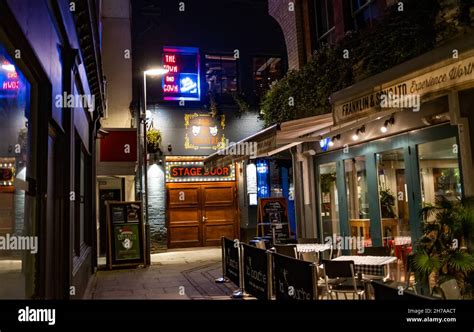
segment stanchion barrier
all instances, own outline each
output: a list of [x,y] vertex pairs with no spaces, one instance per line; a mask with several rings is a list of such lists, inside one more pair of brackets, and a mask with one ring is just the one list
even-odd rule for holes
[[243,290],[256,298],[264,300],[271,299],[272,292],[271,291],[271,281],[272,277],[271,270],[271,257],[266,250],[257,248],[246,244],[242,244],[242,250],[241,248],[243,267]]
[[274,295],[273,284],[274,279],[273,270],[273,261],[272,256],[273,252],[267,249],[266,253],[268,262],[268,267],[267,271],[268,279],[267,290],[268,300],[273,300],[273,293]]
[[272,254],[275,279],[275,292],[276,300],[313,300],[317,299],[317,278],[314,264],[275,253]]
[[311,264],[312,268],[312,273],[313,291],[313,300],[318,300],[319,296],[318,289],[318,278],[319,280],[318,269],[316,263],[313,263]]
[[239,242],[234,240],[230,240],[224,237],[221,238],[222,256],[222,277],[216,279],[215,282],[220,283],[231,281],[235,284],[240,287],[240,253]]
[[223,283],[228,282],[228,278],[226,278],[226,274],[225,263],[226,265],[225,259],[226,255],[225,254],[225,237],[221,237],[221,257],[222,273],[222,277],[215,279],[215,282],[218,283]]
[[243,298],[248,296],[248,293],[246,293],[244,283],[244,275],[243,252],[243,244],[239,242],[238,249],[238,255],[239,277],[239,281],[238,286],[239,284],[239,289],[233,292],[232,296],[230,297],[235,298]]

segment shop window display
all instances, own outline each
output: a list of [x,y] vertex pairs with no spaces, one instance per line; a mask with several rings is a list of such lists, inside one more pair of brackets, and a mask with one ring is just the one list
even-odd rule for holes
[[33,275],[33,256],[38,250],[36,237],[31,237],[33,226],[28,222],[30,213],[34,211],[31,199],[24,194],[27,189],[27,168],[29,164],[29,152],[30,84],[0,43],[0,235],[3,245],[0,251],[0,299],[14,298],[19,299],[31,296],[32,291],[32,283],[28,281]]

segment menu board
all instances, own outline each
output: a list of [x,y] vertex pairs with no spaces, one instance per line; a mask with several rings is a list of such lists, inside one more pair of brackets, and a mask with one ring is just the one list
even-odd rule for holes
[[258,202],[258,219],[257,236],[264,236],[273,238],[274,243],[282,243],[289,239],[290,235],[290,230],[288,220],[288,208],[286,198],[260,198]]
[[126,202],[106,201],[107,211],[107,237],[108,243],[107,264],[110,269],[121,266],[136,266],[145,264],[145,254],[144,227],[141,214],[142,209],[141,202]]

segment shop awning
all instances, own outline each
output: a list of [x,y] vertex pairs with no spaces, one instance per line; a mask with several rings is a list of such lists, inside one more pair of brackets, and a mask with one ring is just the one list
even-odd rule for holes
[[330,128],[333,124],[332,114],[328,114],[320,115],[296,120],[285,122],[265,129],[236,143],[230,145],[225,149],[216,152],[210,155],[205,159],[205,163],[210,166],[219,166],[248,159],[262,158],[271,156],[291,148],[306,141],[319,141],[322,136],[310,136],[315,132],[320,132],[325,128]]

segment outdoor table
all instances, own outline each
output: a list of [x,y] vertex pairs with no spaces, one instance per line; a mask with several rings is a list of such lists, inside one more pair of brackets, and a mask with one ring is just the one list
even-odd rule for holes
[[331,249],[331,245],[329,244],[323,244],[309,243],[307,244],[296,244],[296,248],[297,252],[320,252]]
[[[364,275],[385,276],[389,275],[389,264],[396,261],[398,258],[391,256],[340,256],[332,260],[339,261],[354,261],[355,269],[355,273]],[[384,270],[386,266],[387,268],[386,274]]]

